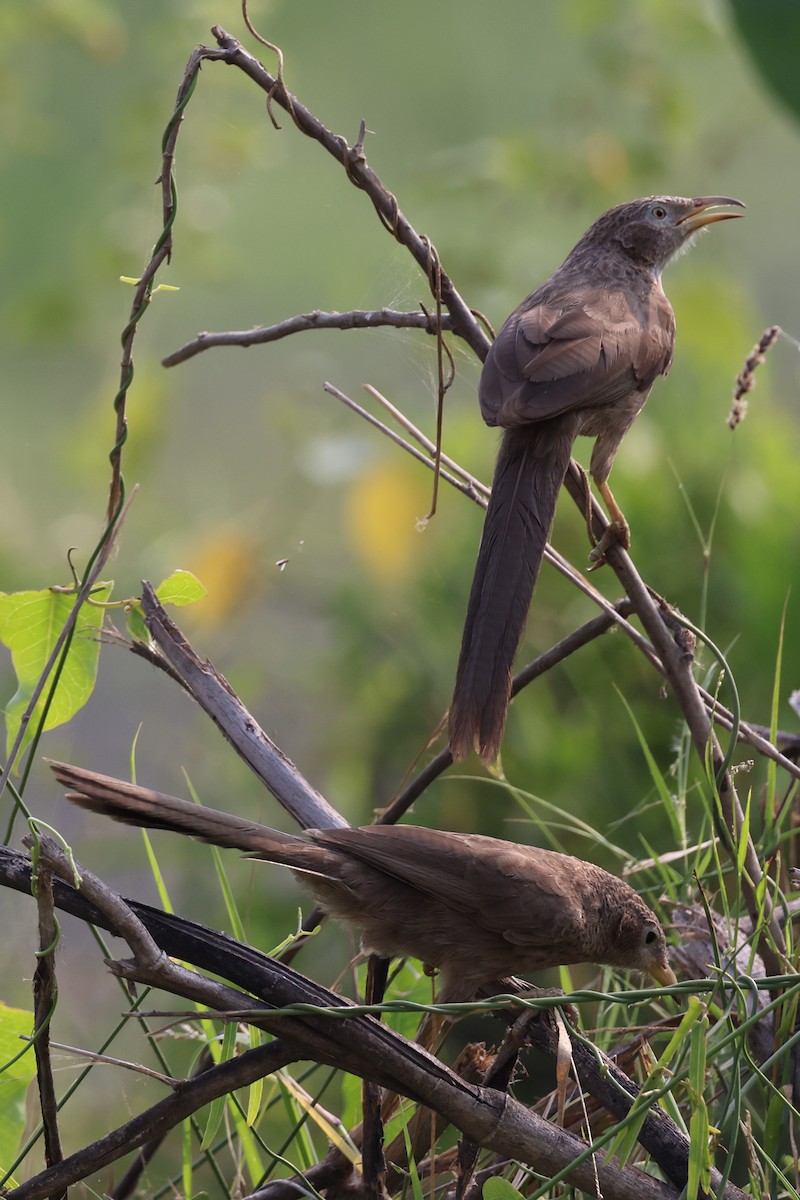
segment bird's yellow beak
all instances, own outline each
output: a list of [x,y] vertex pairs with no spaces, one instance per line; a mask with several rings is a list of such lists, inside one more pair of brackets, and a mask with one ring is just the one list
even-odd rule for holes
[[656,966],[649,968],[649,972],[654,980],[662,986],[666,987],[675,986],[678,982],[676,975],[669,964],[662,966]]
[[683,226],[690,232],[715,222],[744,216],[744,212],[710,211],[723,206],[736,206],[743,209],[747,206],[739,199],[717,196],[694,198],[690,212],[675,222],[676,226]]

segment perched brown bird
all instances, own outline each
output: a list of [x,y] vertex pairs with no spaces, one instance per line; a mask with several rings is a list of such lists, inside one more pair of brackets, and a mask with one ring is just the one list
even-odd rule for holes
[[328,914],[361,931],[363,949],[387,957],[414,957],[441,972],[441,1000],[469,1000],[481,985],[533,970],[589,962],[646,972],[662,985],[675,984],[662,929],[655,915],[629,885],[596,866],[567,855],[487,837],[405,826],[376,826],[307,831],[303,837],[275,831],[260,824],[66,764],[50,762],[58,781],[69,788],[66,798],[80,806],[135,826],[176,831],[219,846],[241,849],[252,856],[289,866]]
[[486,763],[495,759],[500,748],[510,696],[512,663],[521,637],[554,512],[575,439],[580,434],[596,437],[589,469],[611,517],[610,530],[591,555],[598,565],[612,540],[629,546],[629,528],[607,485],[610,469],[621,441],[646,400],[656,377],[667,373],[672,361],[675,333],[674,314],[661,286],[661,272],[703,226],[744,214],[715,210],[722,205],[745,206],[737,199],[716,196],[699,198],[651,197],[613,207],[595,222],[548,281],[524,300],[503,325],[485,361],[478,391],[485,423],[504,428],[466,618],[449,723],[449,741],[454,760],[463,759],[475,748]]

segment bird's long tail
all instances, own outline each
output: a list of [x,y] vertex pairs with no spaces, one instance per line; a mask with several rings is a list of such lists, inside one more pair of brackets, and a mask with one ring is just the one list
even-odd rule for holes
[[555,511],[557,497],[568,466],[575,432],[572,421],[561,418],[505,430],[498,458],[467,610],[453,698],[449,715],[449,744],[454,760],[463,759],[475,748],[486,763],[495,760],[501,745],[511,692],[513,660],[523,633],[531,599]]
[[59,782],[68,788],[67,798],[78,806],[128,824],[151,829],[175,831],[221,847],[238,849],[266,860],[287,865],[297,870],[324,873],[325,861],[331,852],[298,836],[281,832],[242,818],[88,770],[59,762],[48,761]]

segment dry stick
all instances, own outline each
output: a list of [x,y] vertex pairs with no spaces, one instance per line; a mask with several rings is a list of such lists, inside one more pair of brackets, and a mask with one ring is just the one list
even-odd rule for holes
[[[423,310],[403,311],[383,308],[376,310],[354,310],[343,312],[315,310],[309,313],[299,314],[274,324],[240,331],[202,332],[182,347],[162,359],[162,365],[169,368],[183,363],[206,350],[221,347],[247,347],[275,342],[293,334],[315,330],[347,330],[370,328],[417,329],[432,335],[436,334],[436,323],[429,313]],[[450,315],[444,312],[441,316],[442,331],[458,332]]]
[[[642,635],[616,613],[613,605],[597,590],[593,584],[551,545],[546,543],[544,558],[580,590],[624,628],[627,635],[647,656],[653,656],[652,649]],[[431,456],[435,453],[435,444],[429,439],[405,417],[399,421],[429,453],[422,453],[392,430],[357,402],[329,383],[325,383],[324,389],[381,432],[429,470],[435,470],[435,464]],[[442,476],[450,485],[473,500],[479,507],[486,508],[490,489],[461,467],[454,460],[441,458],[452,469],[448,472],[442,471]],[[399,412],[369,386],[368,391],[381,401],[393,415]]]
[[38,871],[35,888],[39,923],[39,945],[38,960],[33,980],[35,1033],[34,1038],[34,1049],[37,1065],[37,1076],[45,1146],[45,1161],[49,1167],[63,1159],[58,1124],[58,1111],[50,1052],[50,1021],[57,1003],[58,991],[55,969],[55,950],[58,939],[58,927],[54,911],[52,871],[44,866]]
[[[366,384],[363,389],[380,403],[399,425],[404,429],[433,457],[436,452],[436,444],[432,441],[399,409],[394,405],[374,386]],[[490,488],[468,473],[458,462],[442,452],[440,456],[440,462],[471,487],[478,494],[483,496],[488,500]],[[348,399],[341,393],[336,394],[348,404]],[[378,423],[380,428],[387,429]]]
[[280,73],[277,77],[272,74],[234,38],[218,26],[213,26],[212,32],[221,48],[200,47],[195,54],[213,61],[223,61],[243,71],[266,93],[271,103],[277,103],[289,114],[299,131],[318,142],[344,168],[349,180],[369,197],[383,225],[399,243],[407,248],[433,287],[439,282],[441,289],[441,303],[449,314],[452,330],[465,340],[481,359],[485,358],[490,342],[482,323],[470,310],[445,271],[436,268],[435,250],[430,240],[416,232],[400,210],[395,196],[388,190],[367,163],[363,148],[363,134],[351,148],[343,136],[333,133],[295,96],[287,90]]
[[[143,586],[142,609],[147,627],[163,658],[171,669],[171,673],[214,722],[225,738],[302,828],[332,828],[345,826],[348,822],[305,779],[289,759],[259,726],[223,677],[208,660],[201,661],[160,604],[151,585],[145,582]],[[138,652],[154,661],[144,647],[138,646]]]
[[93,1064],[117,1067],[159,1082],[176,1090],[180,1088],[182,1082],[178,1079],[147,1067],[143,1064],[92,1051],[82,1047],[78,1047],[63,1043],[50,1041],[51,1048],[80,1059],[86,1060]]
[[[348,1002],[251,949],[195,924],[133,902],[128,904],[83,868],[81,891],[59,882],[57,904],[133,941],[143,954],[143,961],[109,963],[115,974],[170,991],[218,1011],[248,1013],[248,1019],[292,1044],[278,1042],[252,1050],[183,1084],[181,1089],[55,1167],[46,1170],[7,1194],[15,1200],[41,1200],[108,1165],[219,1096],[252,1082],[298,1057],[311,1057],[363,1076],[437,1110],[454,1124],[490,1150],[533,1164],[546,1175],[561,1171],[588,1148],[581,1139],[551,1125],[508,1096],[467,1083],[439,1061],[367,1016],[343,1021],[311,1013],[299,1018],[271,1016],[260,1001],[244,992],[204,978],[173,963],[166,954],[178,956],[214,972],[219,968],[218,944],[228,945],[244,966],[243,985],[271,1005],[285,1006],[297,1002],[348,1008]],[[635,1167],[620,1168],[597,1151],[600,1183],[607,1200],[674,1200],[674,1192]],[[71,879],[73,868],[61,848],[42,838],[42,856],[58,875]],[[650,1151],[666,1170],[671,1162],[643,1130],[663,1136],[662,1124],[649,1113],[642,1131]],[[569,1176],[577,1186],[592,1189],[594,1173],[585,1162]],[[30,889],[29,877],[15,879],[22,891]],[[737,1200],[741,1193],[730,1185],[724,1196]],[[194,936],[191,945],[179,935],[183,929]],[[164,951],[153,940],[154,935],[164,944]]]
[[[323,386],[324,391],[338,399],[359,416],[378,429],[393,442],[401,447],[415,459],[431,469],[435,467],[430,458],[397,434],[366,409],[333,385],[327,382]],[[466,494],[471,494],[471,484],[460,479],[446,471],[441,471],[441,475],[452,487]],[[466,476],[466,472],[461,471],[462,476]]]

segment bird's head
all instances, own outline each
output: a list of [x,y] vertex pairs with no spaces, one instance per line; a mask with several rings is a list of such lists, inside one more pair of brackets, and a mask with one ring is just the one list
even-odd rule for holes
[[628,904],[622,911],[622,917],[615,935],[615,948],[619,953],[619,962],[612,964],[644,973],[649,976],[662,986],[671,986],[677,983],[677,979],[670,965],[665,936],[661,925],[655,915],[637,896],[638,904]]
[[601,254],[605,251],[617,252],[621,249],[632,261],[659,274],[672,259],[689,245],[694,235],[712,223],[743,216],[743,212],[729,209],[745,209],[744,203],[731,197],[709,196],[690,198],[663,196],[654,196],[621,204],[603,214],[587,232],[575,250],[582,246],[590,253],[593,247]]

